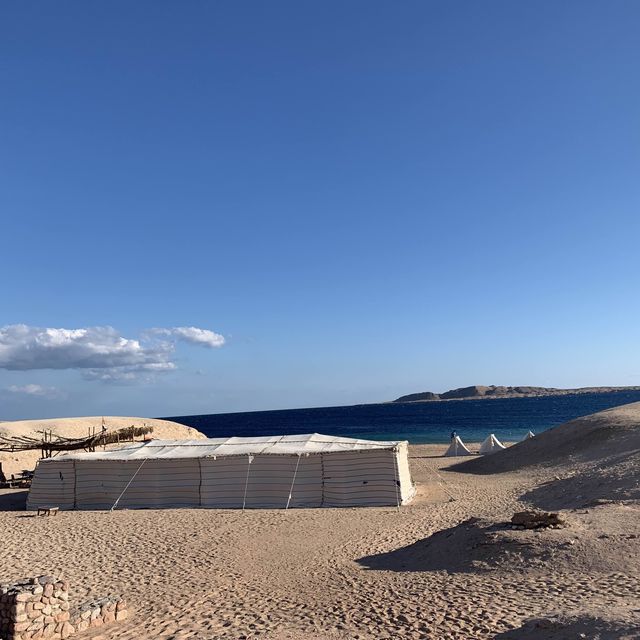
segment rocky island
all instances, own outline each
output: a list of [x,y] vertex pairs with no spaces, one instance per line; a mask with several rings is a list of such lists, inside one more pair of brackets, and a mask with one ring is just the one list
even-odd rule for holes
[[540,397],[598,393],[610,393],[626,391],[640,391],[640,386],[614,387],[587,387],[571,389],[565,389],[528,386],[488,386],[477,385],[450,390],[440,394],[428,391],[405,395],[391,401],[395,403],[422,402],[450,400],[471,399],[508,398],[529,397]]

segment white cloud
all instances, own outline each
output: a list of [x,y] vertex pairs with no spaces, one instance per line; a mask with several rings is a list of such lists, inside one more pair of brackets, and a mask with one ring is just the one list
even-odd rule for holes
[[[172,359],[178,340],[211,348],[222,346],[225,342],[224,337],[210,330],[193,327],[182,327],[149,330],[141,339],[124,338],[111,326],[74,329],[33,327],[22,324],[5,326],[0,328],[0,368],[11,370],[59,369],[77,369],[82,371],[85,378],[90,380],[121,381],[134,380],[140,375],[149,375],[174,370],[176,366]],[[154,339],[154,336],[166,336],[165,340]]]
[[13,385],[9,386],[7,390],[12,393],[46,398],[51,399],[59,397],[61,394],[59,390],[55,387],[48,387],[35,384],[28,384],[23,386]]
[[225,343],[225,337],[210,330],[193,327],[175,327],[171,328],[157,328],[150,331],[157,335],[167,336],[193,344],[213,348],[222,347]]

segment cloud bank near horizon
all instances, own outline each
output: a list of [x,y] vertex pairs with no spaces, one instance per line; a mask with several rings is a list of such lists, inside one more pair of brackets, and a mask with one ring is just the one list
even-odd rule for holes
[[63,395],[61,391],[55,387],[48,386],[44,386],[37,384],[27,384],[22,386],[16,385],[10,385],[6,390],[13,394],[18,394],[33,397],[41,397],[49,399],[59,398]]
[[34,327],[23,324],[0,326],[0,368],[12,371],[23,371],[45,369],[61,370],[70,369],[80,370],[85,379],[107,382],[138,380],[142,377],[173,370],[177,368],[172,359],[178,341],[184,342],[207,348],[219,348],[225,344],[225,337],[207,329],[192,327],[156,328],[143,332],[140,339],[127,338],[119,334],[112,326],[100,326],[75,329]]

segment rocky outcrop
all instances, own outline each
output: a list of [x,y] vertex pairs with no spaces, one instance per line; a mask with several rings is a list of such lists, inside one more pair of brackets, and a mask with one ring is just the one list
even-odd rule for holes
[[398,403],[469,399],[500,398],[538,397],[570,395],[592,393],[610,393],[622,391],[640,391],[640,387],[590,387],[571,389],[564,389],[527,386],[500,386],[492,385],[488,386],[474,385],[450,390],[440,394],[429,392],[415,393],[399,397],[392,402]]

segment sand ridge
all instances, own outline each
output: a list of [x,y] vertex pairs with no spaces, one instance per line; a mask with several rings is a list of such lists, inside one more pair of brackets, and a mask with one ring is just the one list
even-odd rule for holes
[[[62,418],[0,422],[0,434],[8,437],[15,436],[24,436],[41,437],[39,431],[50,430],[53,434],[71,438],[81,438],[90,435],[94,431],[99,433],[103,425],[110,431],[131,426],[153,426],[153,432],[147,437],[165,439],[199,439],[207,437],[195,429],[178,423],[166,420],[137,417],[111,416],[90,416],[86,417]],[[24,469],[33,469],[40,456],[39,450],[18,453],[6,452],[0,452],[0,460],[5,474],[16,473]]]

